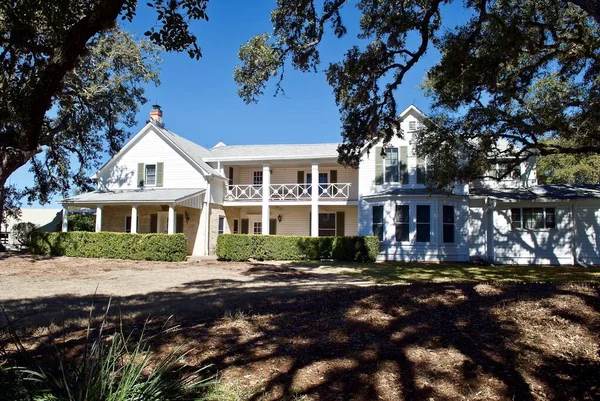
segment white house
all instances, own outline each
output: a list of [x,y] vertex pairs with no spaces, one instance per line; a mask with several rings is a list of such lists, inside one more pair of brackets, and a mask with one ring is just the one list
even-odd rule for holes
[[474,257],[504,263],[547,264],[600,263],[600,219],[600,186],[537,186],[534,157],[524,163],[504,181],[486,180],[457,187],[452,195],[429,192],[424,185],[425,163],[416,157],[411,140],[424,115],[417,108],[410,106],[400,116],[405,134],[403,139],[395,138],[384,148],[379,144],[363,155],[358,169],[345,168],[337,163],[337,144],[255,145],[227,145],[220,143],[207,149],[169,131],[162,122],[162,111],[158,108],[152,109],[150,122],[95,174],[98,184],[97,191],[63,199],[63,230],[66,230],[67,209],[72,206],[96,208],[96,231],[186,233],[189,253],[195,255],[214,254],[217,235],[223,233],[321,236],[378,235],[381,241],[380,260],[466,261]]

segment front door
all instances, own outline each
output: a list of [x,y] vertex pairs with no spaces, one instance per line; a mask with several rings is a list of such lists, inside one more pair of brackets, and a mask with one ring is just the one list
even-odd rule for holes
[[159,212],[157,215],[157,233],[168,233],[168,212]]

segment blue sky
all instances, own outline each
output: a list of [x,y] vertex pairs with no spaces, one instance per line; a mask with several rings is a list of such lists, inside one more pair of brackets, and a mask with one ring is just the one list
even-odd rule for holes
[[[239,47],[255,34],[273,31],[268,17],[275,6],[275,0],[238,1],[234,0],[210,0],[208,7],[209,22],[195,22],[193,30],[202,49],[203,57],[200,61],[192,60],[184,53],[166,53],[162,55],[160,87],[148,86],[146,92],[149,102],[140,108],[137,126],[131,130],[133,135],[145,124],[152,104],[161,104],[164,114],[164,122],[169,129],[206,147],[211,147],[219,141],[232,144],[295,143],[340,142],[340,119],[331,88],[326,83],[324,72],[330,62],[341,60],[346,50],[356,43],[358,12],[352,5],[346,6],[343,14],[348,22],[349,34],[340,41],[331,35],[326,36],[321,48],[321,65],[318,73],[301,73],[288,68],[283,84],[286,96],[273,97],[274,90],[271,85],[257,104],[246,105],[236,94],[237,87],[232,77]],[[419,88],[426,70],[438,60],[439,56],[432,48],[417,66],[407,76],[397,95],[400,111],[412,103],[425,112],[429,111],[429,102]],[[134,22],[124,27],[142,38],[144,33],[153,23],[153,12],[142,0]],[[453,26],[468,17],[459,5],[447,8],[443,14],[448,25]],[[25,186],[31,183],[32,177],[25,167],[11,177],[10,182]]]

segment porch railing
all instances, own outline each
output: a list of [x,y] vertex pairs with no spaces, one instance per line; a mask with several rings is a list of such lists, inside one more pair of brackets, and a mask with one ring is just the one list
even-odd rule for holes
[[[312,184],[273,184],[269,186],[269,199],[273,201],[306,201],[312,199]],[[225,197],[225,201],[244,201],[253,200],[258,201],[262,200],[262,185],[228,185]],[[351,183],[331,183],[329,184],[318,184],[317,187],[319,192],[318,199],[348,200]]]

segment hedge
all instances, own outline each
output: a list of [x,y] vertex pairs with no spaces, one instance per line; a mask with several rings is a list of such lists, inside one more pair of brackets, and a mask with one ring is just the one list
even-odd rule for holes
[[356,262],[368,262],[375,261],[379,251],[379,238],[374,236],[318,237],[267,235],[223,234],[217,238],[217,255],[219,259],[238,261],[251,259],[264,260],[310,260],[331,259]]
[[139,234],[104,232],[35,232],[31,234],[30,249],[34,254],[61,256],[128,259],[141,260],[170,261],[182,261],[187,259],[187,240],[184,234],[167,235],[163,234]]

